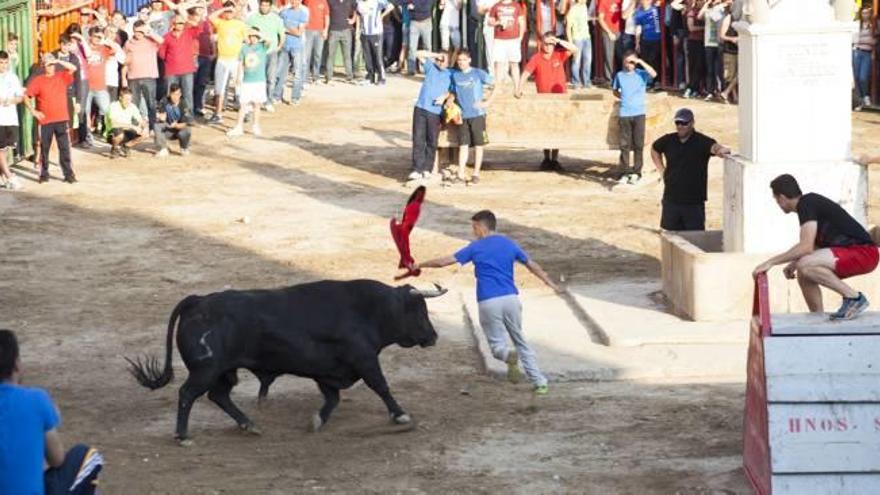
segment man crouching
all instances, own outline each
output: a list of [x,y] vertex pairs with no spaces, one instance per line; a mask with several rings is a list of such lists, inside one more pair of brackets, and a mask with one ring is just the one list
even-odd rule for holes
[[831,319],[853,319],[869,306],[868,299],[841,280],[846,278],[871,272],[877,267],[880,254],[868,232],[838,204],[814,192],[803,195],[795,178],[787,174],[776,177],[770,184],[776,202],[785,213],[797,212],[800,224],[800,241],[787,251],[771,258],[754,269],[753,276],[768,271],[772,266],[788,263],[784,269],[785,278],[792,279],[796,276],[806,302],[811,312],[823,312],[821,286],[830,289],[843,296],[842,306],[830,315]]

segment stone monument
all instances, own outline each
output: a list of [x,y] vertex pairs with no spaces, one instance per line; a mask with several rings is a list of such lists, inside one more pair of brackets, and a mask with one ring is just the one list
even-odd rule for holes
[[767,11],[753,8],[762,0],[754,0],[750,10],[758,10],[762,19],[758,22],[738,24],[740,96],[739,109],[739,155],[728,158],[725,163],[724,250],[730,252],[765,253],[785,250],[798,240],[798,223],[795,215],[783,215],[770,194],[769,183],[778,174],[789,173],[796,177],[804,191],[817,192],[837,201],[860,222],[866,222],[867,177],[865,169],[852,161],[851,144],[851,44],[855,27],[854,22],[837,20],[835,11],[827,0],[779,0]]

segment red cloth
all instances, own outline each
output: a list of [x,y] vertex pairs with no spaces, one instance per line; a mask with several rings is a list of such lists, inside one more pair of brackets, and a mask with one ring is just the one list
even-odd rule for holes
[[411,195],[404,209],[400,222],[395,218],[391,218],[390,225],[391,234],[400,255],[400,260],[398,268],[406,268],[407,272],[401,275],[396,276],[395,281],[410,276],[420,276],[420,270],[413,270],[412,268],[415,262],[410,252],[409,240],[409,236],[415,225],[419,216],[422,203],[424,199],[426,190],[425,186],[419,186]]
[[835,247],[830,248],[836,259],[835,268],[835,274],[842,279],[871,272],[877,267],[880,260],[880,253],[875,245],[855,245],[857,246]]
[[91,91],[103,91],[107,89],[106,80],[106,62],[109,57],[114,56],[114,51],[109,47],[103,45],[93,49],[87,59],[86,72],[89,88]]
[[327,0],[310,0],[305,3],[309,11],[309,20],[305,29],[312,31],[322,31],[327,27],[325,23],[325,16],[329,16],[329,8]]
[[566,60],[572,55],[566,50],[561,50],[557,49],[551,55],[549,59],[545,58],[542,52],[537,53],[532,56],[523,70],[530,73],[534,76],[536,88],[538,93],[566,93],[566,78],[564,66]]
[[495,4],[490,10],[490,16],[500,24],[496,24],[494,28],[494,35],[495,39],[516,39],[520,36],[519,19],[525,16],[525,11],[519,2],[515,0],[509,4],[500,2]]
[[170,30],[165,36],[164,41],[159,50],[159,57],[163,59],[165,63],[165,76],[173,76],[194,73],[196,69],[195,64],[195,55],[199,53],[198,46],[198,39],[200,32],[200,28],[196,26],[189,26],[182,31],[179,37],[175,36]]
[[42,74],[35,77],[27,84],[26,96],[36,98],[37,110],[44,113],[45,118],[38,123],[42,125],[60,122],[67,122],[69,118],[67,97],[68,86],[74,82],[74,74],[65,69],[58,67],[52,77]]

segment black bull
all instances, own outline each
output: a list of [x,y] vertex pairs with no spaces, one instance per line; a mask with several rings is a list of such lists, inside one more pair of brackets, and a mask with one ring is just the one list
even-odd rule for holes
[[393,344],[406,347],[435,345],[437,335],[429,319],[425,299],[446,293],[440,287],[430,292],[419,291],[410,286],[392,287],[372,280],[322,281],[273,290],[226,291],[202,296],[191,295],[179,302],[172,312],[168,325],[164,369],[160,370],[157,359],[130,361],[132,373],[140,384],[153,390],[168,384],[173,377],[172,363],[173,333],[177,321],[177,347],[190,374],[179,392],[176,439],[187,440],[188,419],[194,401],[207,392],[209,399],[234,419],[242,430],[258,432],[254,424],[231,400],[230,391],[237,382],[236,369],[243,368],[250,370],[262,380],[282,374],[291,374],[314,379],[326,401],[313,420],[313,428],[318,429],[326,422],[339,401],[339,392],[361,379],[383,400],[394,423],[408,423],[410,418],[393,398],[381,369],[378,356],[382,349]]

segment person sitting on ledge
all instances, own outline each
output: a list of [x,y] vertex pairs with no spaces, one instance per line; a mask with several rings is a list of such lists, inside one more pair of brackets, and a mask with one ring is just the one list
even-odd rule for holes
[[823,311],[821,287],[825,287],[841,295],[843,299],[841,307],[834,313],[830,315],[831,319],[853,319],[869,306],[868,298],[848,285],[842,279],[871,272],[877,267],[880,254],[869,233],[838,204],[825,197],[815,193],[803,194],[795,178],[787,173],[775,178],[770,184],[775,200],[784,213],[797,212],[800,224],[800,241],[787,251],[771,258],[757,266],[753,272],[753,276],[766,272],[773,266],[786,263],[784,274],[789,280],[796,277],[810,311],[819,313]]

